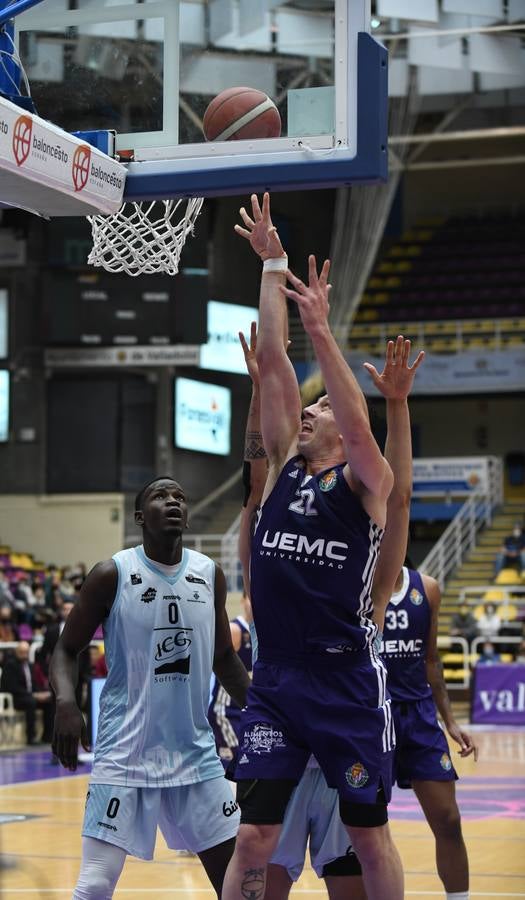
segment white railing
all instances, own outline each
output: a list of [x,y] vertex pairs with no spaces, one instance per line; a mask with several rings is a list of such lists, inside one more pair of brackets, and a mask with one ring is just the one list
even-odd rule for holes
[[[499,585],[494,583],[489,585],[478,585],[466,586],[461,589],[459,593],[459,605],[465,604],[473,606],[478,605],[482,602],[490,602],[497,606],[502,606],[503,608],[507,605],[518,606],[525,604],[525,586],[517,585]],[[491,594],[487,598],[485,594]]]
[[455,569],[460,566],[466,555],[472,551],[475,546],[478,532],[491,523],[494,509],[503,503],[503,465],[501,457],[489,457],[488,494],[474,493],[466,501],[433,548],[418,567],[420,571],[433,577],[438,581],[441,591],[445,586],[446,578]]
[[438,581],[440,588],[444,590],[446,579],[452,571],[460,566],[466,555],[472,551],[476,544],[477,533],[491,522],[493,505],[489,496],[476,494],[466,501],[433,548],[418,567],[420,571],[433,577]]
[[184,546],[202,553],[210,557],[220,563],[224,571],[229,591],[241,590],[240,566],[238,560],[238,527],[235,532],[231,532],[232,525],[226,534],[188,534],[184,536]]
[[226,577],[229,590],[238,590],[242,589],[242,577],[239,559],[238,548],[239,529],[241,514],[240,510],[237,516],[224,534],[221,543],[221,552],[220,557],[223,570],[227,573]]
[[498,635],[490,638],[479,636],[473,639],[471,643],[471,653],[470,658],[471,666],[475,665],[477,660],[476,657],[479,656],[479,649],[483,644],[488,643],[496,645],[520,644],[523,639],[521,636],[502,636]]

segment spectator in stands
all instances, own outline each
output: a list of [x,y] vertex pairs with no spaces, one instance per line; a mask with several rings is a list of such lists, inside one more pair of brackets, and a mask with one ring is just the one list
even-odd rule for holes
[[452,637],[458,636],[463,638],[470,643],[478,634],[478,624],[476,619],[472,612],[466,604],[462,604],[458,612],[454,613],[451,620],[450,633]]
[[8,603],[3,603],[0,607],[0,643],[9,642],[15,642],[19,640],[18,630],[14,621],[13,607]]
[[512,533],[505,538],[502,546],[496,557],[495,564],[495,571],[497,575],[504,568],[518,568],[520,572],[525,571],[525,533],[521,524],[517,521],[514,525]]
[[477,662],[478,665],[493,665],[501,662],[500,654],[496,652],[493,642],[486,641],[482,646],[482,650]]
[[21,640],[13,653],[5,658],[0,683],[0,690],[12,694],[15,709],[23,711],[26,719],[26,737],[28,746],[37,743],[35,730],[37,709],[42,709],[44,718],[44,727],[42,737],[42,742],[47,743],[51,742],[52,736],[54,706],[51,691],[38,691],[34,678],[33,667],[29,662],[29,643]]
[[32,587],[29,576],[26,572],[20,572],[17,577],[16,584],[13,590],[15,601],[22,601],[26,610],[34,604],[34,596]]
[[46,597],[46,604],[55,610],[57,598],[60,595],[60,589],[61,579],[60,572],[54,564],[50,564],[47,575],[44,582],[44,586]]
[[484,613],[478,618],[478,634],[489,641],[498,635],[501,627],[501,619],[497,613],[495,604],[489,602],[484,604]]
[[525,664],[525,638],[518,646],[515,658],[514,657],[514,662],[522,664]]
[[8,578],[3,567],[0,567],[0,604],[4,605],[5,604],[14,605],[14,598]]
[[32,585],[33,602],[33,606],[35,609],[44,607],[46,602],[45,591],[44,586],[39,582],[35,581]]

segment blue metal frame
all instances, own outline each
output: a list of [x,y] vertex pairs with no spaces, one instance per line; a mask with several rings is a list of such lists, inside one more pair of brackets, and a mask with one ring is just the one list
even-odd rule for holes
[[255,163],[248,163],[239,155],[228,169],[214,167],[213,162],[200,158],[194,171],[181,171],[176,159],[158,161],[129,163],[124,199],[132,201],[153,200],[175,197],[235,195],[254,192],[324,188],[357,183],[374,183],[386,181],[388,176],[387,130],[388,74],[386,49],[366,32],[358,34],[358,70],[357,153],[352,159],[346,150],[335,150],[330,156],[321,150],[318,159],[303,159],[298,152],[296,162],[277,164],[272,159],[272,154],[258,156]]
[[3,12],[0,12],[0,26],[17,15],[43,2],[43,0],[20,0],[8,6],[8,0],[3,0],[0,3],[0,8],[5,8]]

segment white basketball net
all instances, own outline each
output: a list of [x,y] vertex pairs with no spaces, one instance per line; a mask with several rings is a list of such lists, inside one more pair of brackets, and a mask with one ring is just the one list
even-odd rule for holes
[[[138,203],[134,202],[126,203],[113,216],[98,215],[88,216],[92,229],[93,247],[88,258],[88,264],[104,268],[110,272],[125,272],[133,277],[142,274],[165,273],[174,275],[178,273],[180,256],[188,234],[192,232],[203,203],[203,197]],[[175,222],[175,216],[181,204],[186,204],[183,217]]]

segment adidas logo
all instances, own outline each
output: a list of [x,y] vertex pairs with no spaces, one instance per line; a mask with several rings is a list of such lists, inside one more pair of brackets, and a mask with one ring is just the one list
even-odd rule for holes
[[297,478],[299,470],[297,469],[294,470],[288,473],[288,476],[292,478]]
[[249,760],[245,753],[240,757],[238,765],[239,764],[240,765],[244,764],[249,763]]

